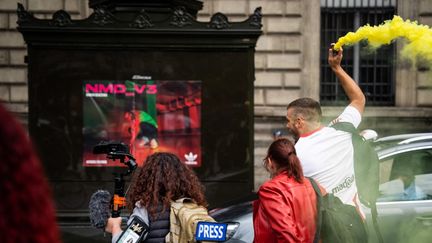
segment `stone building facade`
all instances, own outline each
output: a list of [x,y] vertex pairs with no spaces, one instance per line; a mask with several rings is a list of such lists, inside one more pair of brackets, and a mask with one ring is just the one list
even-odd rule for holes
[[[244,21],[257,7],[261,6],[263,15],[263,33],[257,44],[255,59],[255,189],[268,177],[261,164],[267,148],[272,139],[271,132],[276,129],[284,129],[286,106],[291,100],[304,96],[320,99],[320,50],[321,6],[319,0],[203,0],[204,7],[199,13],[198,20],[208,21],[211,15],[217,12],[225,13],[231,22]],[[51,18],[55,11],[63,9],[70,13],[73,19],[86,18],[90,13],[87,0],[0,0],[0,99],[6,103],[10,110],[17,114],[25,124],[27,120],[28,104],[27,81],[27,68],[25,63],[26,47],[22,36],[16,29],[16,17],[17,2],[22,3],[27,10],[34,13],[37,18]],[[432,72],[427,69],[420,70],[415,67],[396,62],[395,77],[395,101],[393,106],[379,106],[367,107],[363,127],[372,128],[383,134],[432,131]],[[397,14],[404,18],[416,19],[420,23],[432,26],[432,0],[413,0],[409,1],[395,0],[397,4]],[[324,106],[323,111],[327,119],[336,116],[344,108],[340,106]],[[401,48],[399,42],[397,48]]]

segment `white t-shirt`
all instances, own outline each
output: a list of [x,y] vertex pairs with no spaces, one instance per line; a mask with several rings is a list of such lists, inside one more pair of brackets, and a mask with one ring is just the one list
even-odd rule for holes
[[[340,131],[330,127],[321,127],[321,128],[308,134],[302,135],[295,146],[297,153],[302,165],[304,175],[313,178],[318,182],[329,192],[340,198],[343,203],[359,207],[360,204],[358,199],[354,173],[354,160],[352,140],[351,134],[343,131]],[[341,115],[333,121],[330,125],[336,122],[351,122],[356,128],[361,123],[361,115],[358,110],[351,106],[347,106]]]

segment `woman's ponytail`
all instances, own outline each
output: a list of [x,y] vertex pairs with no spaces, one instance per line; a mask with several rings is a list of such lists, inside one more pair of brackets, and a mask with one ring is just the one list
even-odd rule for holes
[[295,148],[293,144],[289,140],[285,138],[281,138],[274,141],[269,147],[267,154],[267,158],[270,158],[276,165],[279,171],[286,171],[289,177],[294,178],[298,182],[302,183],[303,173],[301,164],[296,154]]

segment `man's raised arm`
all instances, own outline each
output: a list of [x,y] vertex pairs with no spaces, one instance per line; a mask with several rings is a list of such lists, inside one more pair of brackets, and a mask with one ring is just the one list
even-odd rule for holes
[[328,61],[331,68],[337,77],[341,85],[344,90],[350,101],[350,105],[357,109],[362,115],[365,107],[365,97],[362,91],[355,81],[347,74],[341,66],[341,63],[343,51],[341,47],[337,54],[333,54],[333,48],[329,48]]

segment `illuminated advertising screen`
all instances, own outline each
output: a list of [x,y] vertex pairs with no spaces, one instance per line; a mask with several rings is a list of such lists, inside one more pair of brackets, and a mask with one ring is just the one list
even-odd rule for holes
[[128,146],[138,165],[142,165],[148,155],[157,152],[170,152],[176,154],[184,163],[193,167],[201,167],[201,81],[189,81],[179,80],[175,81],[155,80],[140,80],[104,81],[83,81],[83,140],[84,144],[83,155],[83,167],[124,166],[118,161],[108,160],[104,154],[93,154],[94,146],[103,142],[121,142]]

